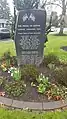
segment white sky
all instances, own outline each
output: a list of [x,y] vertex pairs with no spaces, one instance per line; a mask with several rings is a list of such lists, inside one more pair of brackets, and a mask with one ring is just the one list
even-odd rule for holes
[[13,4],[13,0],[7,0],[8,4],[9,3],[11,13],[13,16],[14,11]]
[[[61,8],[60,7],[56,8],[58,7],[53,7],[51,11],[48,5],[49,12],[53,11],[57,11],[58,15],[62,14],[61,13]],[[13,4],[13,0],[7,0],[7,3],[8,1],[10,8],[12,16],[14,12]]]

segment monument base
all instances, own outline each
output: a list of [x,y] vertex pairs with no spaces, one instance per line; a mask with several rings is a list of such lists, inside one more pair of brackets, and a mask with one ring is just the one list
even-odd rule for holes
[[17,57],[18,65],[18,66],[28,64],[39,66],[42,62],[44,58],[45,57],[42,57],[34,55],[26,55],[24,56],[25,55]]

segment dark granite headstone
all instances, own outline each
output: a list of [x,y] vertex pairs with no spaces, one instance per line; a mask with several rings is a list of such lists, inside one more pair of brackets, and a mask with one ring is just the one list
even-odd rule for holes
[[17,18],[16,26],[15,39],[16,50],[18,62],[18,65],[29,64],[34,64],[38,66],[42,61],[43,59],[44,43],[46,39],[45,38],[45,34],[46,18],[46,12],[43,10],[23,10],[19,12]]

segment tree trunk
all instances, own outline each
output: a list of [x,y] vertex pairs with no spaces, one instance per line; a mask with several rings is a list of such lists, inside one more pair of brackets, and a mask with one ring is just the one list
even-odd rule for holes
[[62,24],[60,24],[60,30],[59,34],[62,35],[63,35],[63,29],[64,29]]
[[60,21],[60,30],[59,34],[62,35],[63,35],[64,23],[64,17],[66,13],[66,7],[65,0],[62,0],[62,15]]

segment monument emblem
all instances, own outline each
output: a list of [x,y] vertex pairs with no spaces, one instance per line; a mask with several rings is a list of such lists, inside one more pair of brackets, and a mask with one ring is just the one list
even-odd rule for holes
[[28,17],[27,12],[22,18],[24,23],[26,20],[33,20],[31,21],[35,22],[35,16],[31,13]]
[[46,40],[45,35],[46,19],[46,12],[43,10],[31,10],[27,9],[29,10],[23,10],[19,11],[19,13],[17,17],[16,29],[15,34],[15,41],[16,51],[17,55],[18,65],[30,64],[34,64],[38,66],[40,66],[38,65],[42,62],[43,58],[44,44]]

